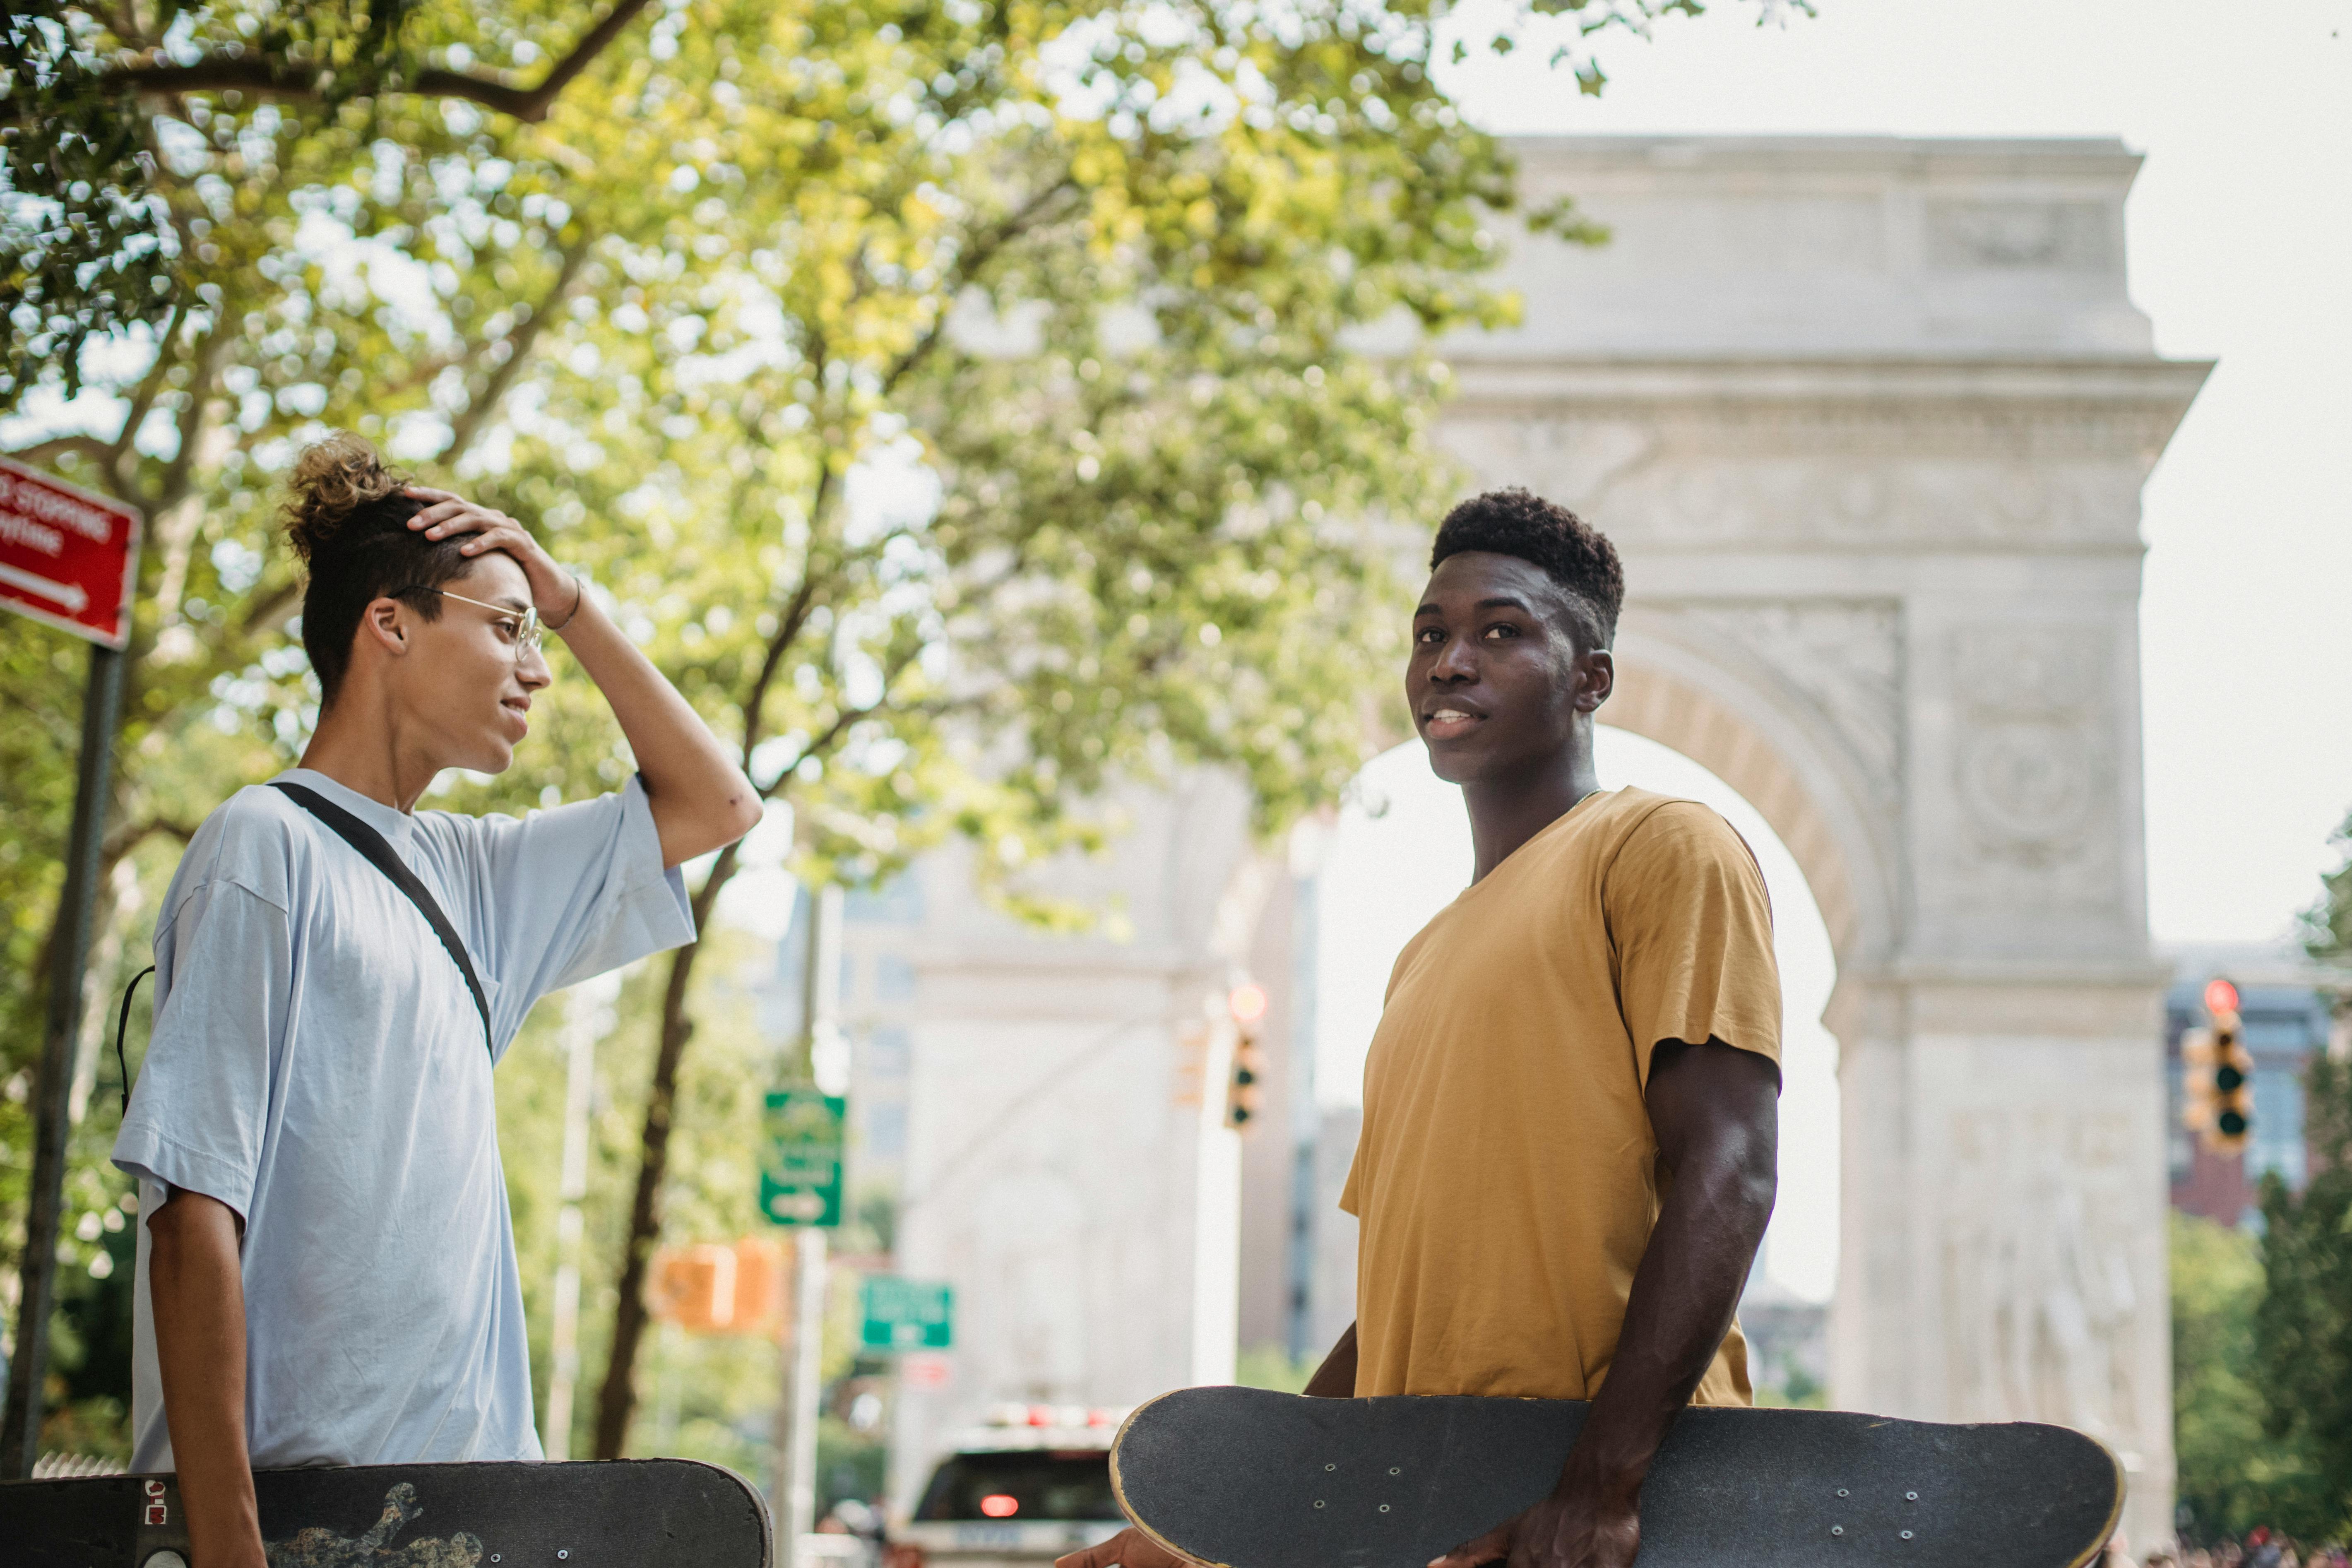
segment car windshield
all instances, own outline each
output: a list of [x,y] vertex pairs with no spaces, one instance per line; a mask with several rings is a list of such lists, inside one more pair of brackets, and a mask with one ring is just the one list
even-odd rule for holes
[[1113,1521],[1121,1517],[1111,1486],[1107,1451],[1017,1450],[961,1453],[941,1463],[916,1512],[917,1521],[1002,1520],[1009,1522]]

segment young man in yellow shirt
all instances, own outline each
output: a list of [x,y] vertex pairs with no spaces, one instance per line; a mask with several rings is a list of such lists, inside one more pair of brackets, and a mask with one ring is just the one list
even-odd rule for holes
[[[1453,1394],[1591,1399],[1594,1407],[1551,1495],[1431,1567],[1627,1568],[1639,1550],[1641,1484],[1676,1414],[1688,1404],[1748,1405],[1747,1353],[1733,1314],[1775,1197],[1780,999],[1767,894],[1752,853],[1726,821],[1706,807],[1633,789],[1601,790],[1593,764],[1593,722],[1613,683],[1612,643],[1624,584],[1613,547],[1570,512],[1519,489],[1467,500],[1441,525],[1414,625],[1405,695],[1436,773],[1463,786],[1475,848],[1472,884],[1400,953],[1366,1066],[1363,1131],[1341,1205],[1360,1221],[1358,1315],[1306,1389],[1314,1395]],[[1180,1560],[1131,1529],[1056,1568],[1170,1568]]]

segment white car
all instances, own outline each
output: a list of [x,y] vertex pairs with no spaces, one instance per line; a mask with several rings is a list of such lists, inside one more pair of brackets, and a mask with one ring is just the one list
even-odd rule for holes
[[1125,1526],[1111,1487],[1108,1449],[1126,1411],[1039,1405],[1001,1407],[991,1426],[961,1434],[961,1442],[936,1468],[908,1522],[891,1532],[888,1568],[1030,1568],[1108,1538]]

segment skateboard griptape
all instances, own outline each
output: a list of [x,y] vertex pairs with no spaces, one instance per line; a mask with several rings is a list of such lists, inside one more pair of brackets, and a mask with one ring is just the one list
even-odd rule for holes
[[[1679,1415],[1642,1490],[1640,1567],[1849,1568],[2083,1568],[2110,1540],[2122,1503],[2122,1470],[2105,1446],[2073,1429],[2033,1424],[1948,1426],[1839,1412],[1694,1408]],[[1581,1402],[1437,1396],[1318,1399],[1250,1389],[1196,1387],[1139,1406],[1119,1432],[1112,1454],[1113,1486],[1130,1520],[1166,1547],[1218,1568],[1417,1568],[1518,1513],[1550,1491],[1590,1407]]]
[[[759,1495],[729,1470],[682,1459],[593,1462],[439,1464],[257,1470],[256,1497],[270,1568],[771,1568],[769,1517]],[[177,1482],[169,1475],[0,1482],[0,1534],[9,1568],[186,1568],[189,1548]]]

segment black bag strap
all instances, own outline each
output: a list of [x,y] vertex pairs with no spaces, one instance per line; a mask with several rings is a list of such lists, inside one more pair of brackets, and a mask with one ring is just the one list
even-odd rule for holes
[[375,867],[404,894],[423,914],[462,973],[481,1018],[487,1045],[495,1058],[495,1047],[487,997],[462,941],[426,887],[397,857],[388,842],[368,824],[306,786],[280,780],[270,784],[326,825]]
[[132,1000],[139,984],[155,972],[155,966],[150,965],[135,975],[124,992],[118,1020],[118,1030],[116,1046],[121,1083],[121,1103],[122,1114],[127,1115],[130,1083],[124,1044]]

